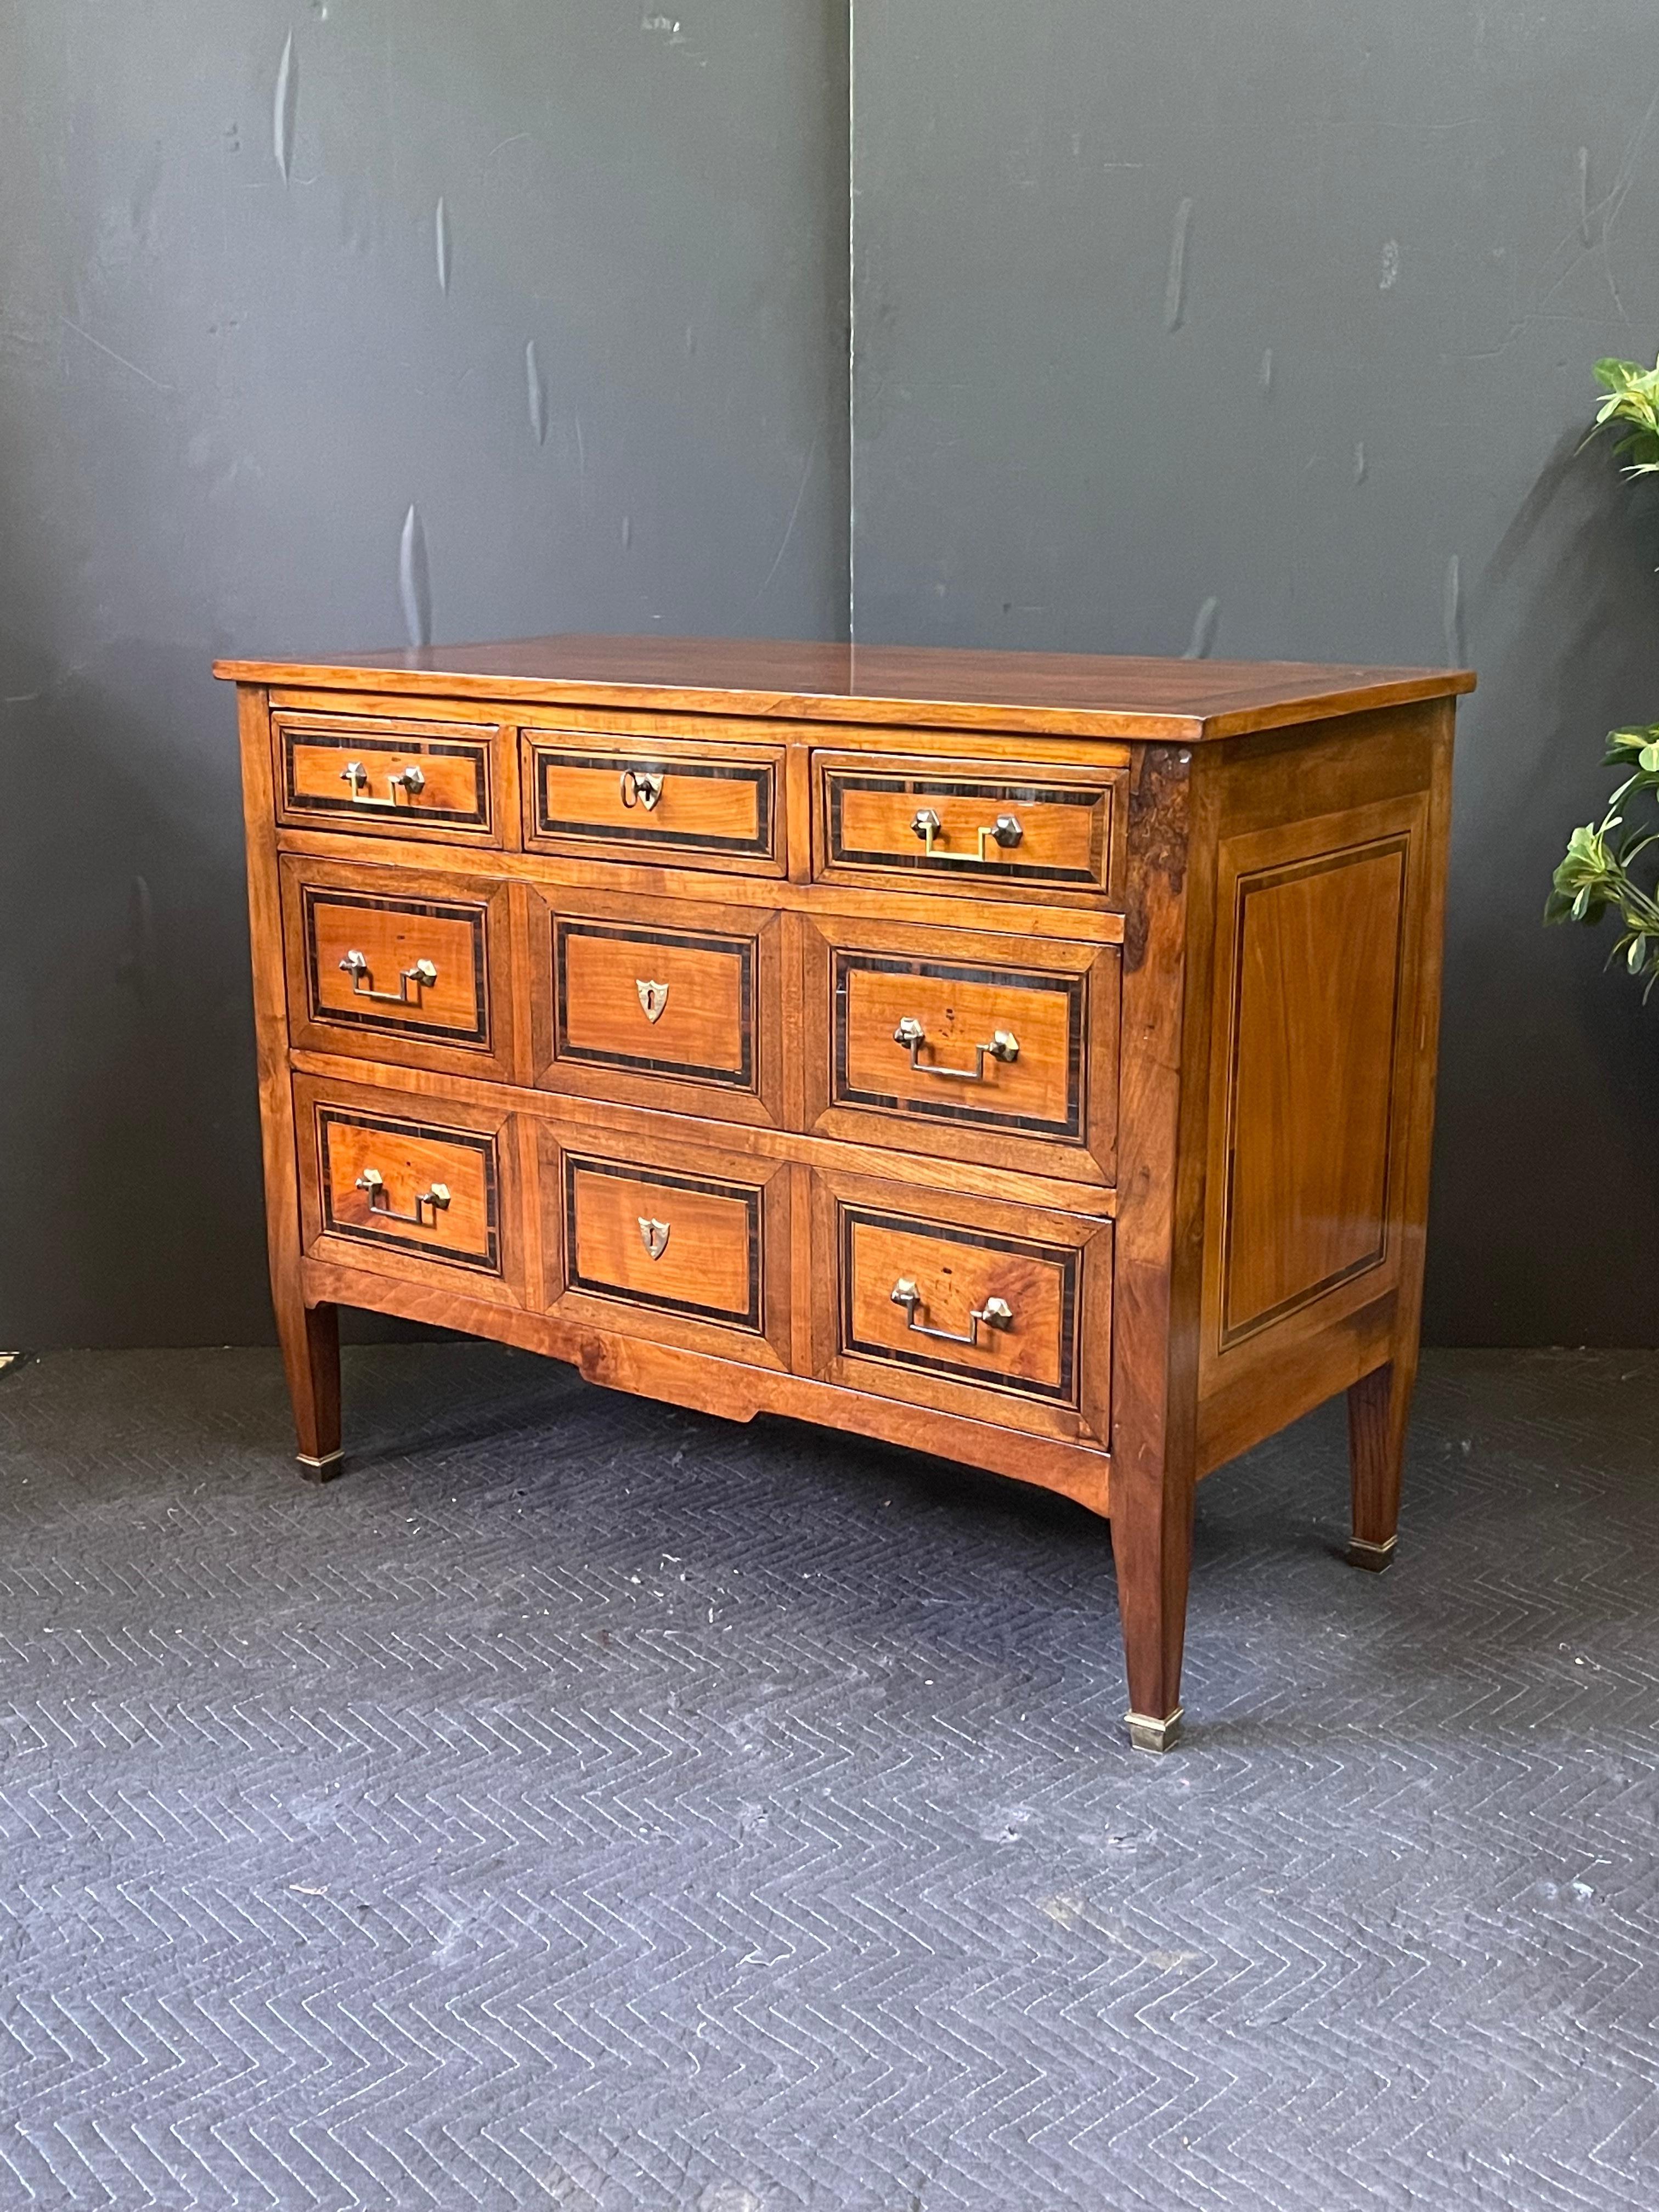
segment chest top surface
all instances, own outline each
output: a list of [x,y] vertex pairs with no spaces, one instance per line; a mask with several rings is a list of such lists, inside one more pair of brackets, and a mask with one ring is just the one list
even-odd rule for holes
[[655,708],[817,721],[1012,730],[1080,738],[1197,743],[1465,693],[1475,686],[1472,671],[1281,662],[1237,662],[768,641],[567,635],[541,639],[434,647],[314,660],[228,659],[216,663],[216,675],[246,684],[629,708]]

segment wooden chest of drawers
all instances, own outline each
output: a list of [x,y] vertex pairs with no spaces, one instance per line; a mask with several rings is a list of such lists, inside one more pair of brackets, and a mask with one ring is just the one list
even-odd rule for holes
[[572,637],[333,664],[222,663],[239,687],[272,1282],[305,1468],[320,1477],[341,1463],[337,1306],[349,1304],[500,1339],[574,1362],[590,1380],[744,1419],[769,1409],[837,1425],[1054,1487],[1111,1519],[1135,1742],[1162,1748],[1176,1730],[1194,1480],[1337,1391],[1349,1393],[1355,1562],[1380,1567],[1391,1554],[1420,1308],[1454,707],[1468,674]]

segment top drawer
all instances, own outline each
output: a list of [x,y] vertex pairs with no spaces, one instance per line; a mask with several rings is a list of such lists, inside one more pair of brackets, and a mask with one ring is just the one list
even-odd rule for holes
[[291,826],[498,846],[495,761],[498,732],[495,726],[436,723],[279,712],[273,715],[278,819]]
[[527,849],[777,876],[784,873],[781,747],[703,746],[693,742],[527,729],[524,733],[525,844]]
[[815,757],[815,873],[821,878],[892,883],[896,878],[981,894],[1027,896],[1036,889],[1095,903],[1118,892],[1126,770],[1000,763],[991,772],[963,762],[817,753]]

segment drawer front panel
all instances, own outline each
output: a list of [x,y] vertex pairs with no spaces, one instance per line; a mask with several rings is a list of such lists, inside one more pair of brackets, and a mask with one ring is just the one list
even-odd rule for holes
[[519,990],[507,883],[483,876],[329,860],[289,853],[279,859],[290,1035],[296,1049],[409,1066],[489,1081],[514,1081],[521,1022],[515,1001]]
[[300,889],[300,923],[309,1020],[389,1037],[401,1037],[490,1051],[489,908],[487,902],[424,901],[335,890],[306,883]]
[[940,1191],[924,1194],[905,1183],[826,1168],[811,1174],[813,1372],[842,1387],[1105,1450],[1110,1448],[1113,1233],[1110,1218]]
[[841,1349],[846,1352],[1073,1405],[1077,1402],[1081,1253],[1030,1241],[928,1223],[909,1215],[846,1206],[841,1210],[838,1279]]
[[1084,1128],[1085,978],[896,957],[842,947],[834,952],[833,1104],[927,1117],[967,1128],[992,1129],[1076,1140]]
[[567,1282],[571,1289],[665,1313],[760,1333],[763,1326],[763,1192],[755,1185],[712,1180],[567,1152],[562,1161]]
[[1121,953],[1116,945],[1095,944],[816,918],[803,928],[806,1129],[836,1140],[878,1145],[1102,1184],[1115,1182]]
[[279,818],[295,826],[399,837],[495,843],[495,811],[493,771],[495,733],[492,729],[366,722],[354,724],[279,714],[275,717]]
[[494,1134],[336,1105],[319,1100],[314,1109],[321,1231],[325,1236],[468,1272],[498,1277],[503,1273],[501,1171],[497,1139]]
[[560,915],[552,920],[556,1009],[555,1058],[633,1074],[654,1075],[747,1091],[755,1089],[757,949],[754,939],[631,927],[609,920]]
[[782,872],[781,822],[781,750],[719,753],[665,744],[649,750],[596,737],[557,738],[527,731],[526,844],[532,849],[602,854],[662,863],[773,874]]
[[1113,887],[1116,795],[1121,780],[1113,771],[1081,778],[1048,768],[1012,769],[991,776],[952,764],[884,764],[820,757],[817,771],[818,872],[922,879],[993,895],[1027,893],[1037,888],[1097,898]]

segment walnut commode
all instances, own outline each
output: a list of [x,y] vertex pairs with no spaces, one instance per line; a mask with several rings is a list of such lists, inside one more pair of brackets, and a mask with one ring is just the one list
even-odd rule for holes
[[327,664],[222,662],[239,690],[272,1283],[304,1468],[323,1477],[341,1460],[337,1307],[352,1304],[493,1338],[574,1362],[591,1381],[743,1419],[774,1410],[924,1449],[1060,1491],[1112,1520],[1134,1742],[1162,1749],[1177,1729],[1194,1480],[1341,1389],[1349,1393],[1355,1563],[1388,1563],[1419,1334],[1455,701],[1468,673],[568,637]]

